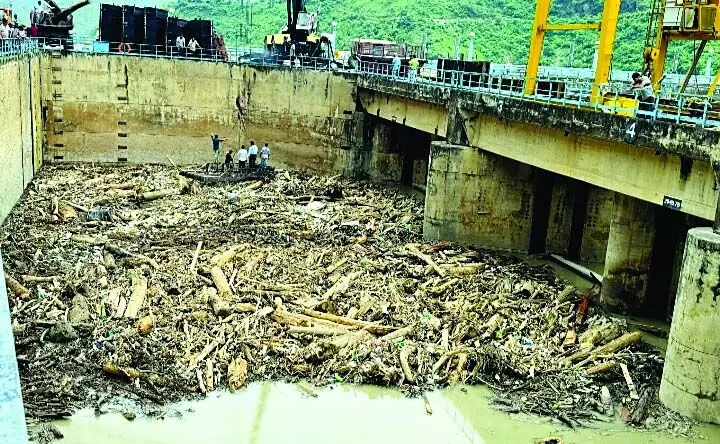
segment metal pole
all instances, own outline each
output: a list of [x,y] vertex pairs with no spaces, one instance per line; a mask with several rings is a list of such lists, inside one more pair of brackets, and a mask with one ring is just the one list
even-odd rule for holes
[[697,64],[702,53],[707,43],[707,40],[702,40],[694,55],[692,63],[690,68],[688,71],[678,92],[679,94],[683,93],[688,84],[690,79],[695,71]]

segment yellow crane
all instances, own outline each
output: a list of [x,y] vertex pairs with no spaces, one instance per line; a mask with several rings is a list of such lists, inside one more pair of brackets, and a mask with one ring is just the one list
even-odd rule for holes
[[598,56],[591,96],[591,103],[596,103],[601,100],[600,93],[600,85],[607,83],[609,78],[613,48],[620,7],[620,0],[605,0],[603,8],[601,23],[581,24],[552,24],[548,23],[551,0],[537,0],[531,38],[531,42],[524,86],[524,94],[533,94],[535,90],[540,63],[545,32],[585,30],[599,31],[599,37]]
[[[644,54],[644,72],[648,73],[652,83],[657,90],[663,77],[669,42],[674,41],[700,41],[694,52],[691,65],[680,88],[679,92],[683,92],[693,73],[708,41],[720,39],[720,0],[653,0],[651,7],[651,15],[647,30]],[[712,95],[720,79],[720,72],[715,77],[707,95]]]

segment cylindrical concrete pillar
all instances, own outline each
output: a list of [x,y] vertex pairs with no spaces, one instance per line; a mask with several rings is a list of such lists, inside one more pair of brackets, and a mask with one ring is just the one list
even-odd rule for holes
[[654,207],[650,203],[619,193],[615,193],[605,260],[601,301],[612,310],[622,312],[630,312],[639,307],[645,302],[655,231]]
[[680,413],[705,422],[720,423],[720,335],[718,331],[720,324],[720,235],[713,232],[711,228],[694,228],[688,232],[682,267],[660,389],[660,399],[668,407]]

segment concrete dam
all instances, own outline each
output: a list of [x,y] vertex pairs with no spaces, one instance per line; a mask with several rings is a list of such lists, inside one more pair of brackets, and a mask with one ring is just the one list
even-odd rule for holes
[[[417,396],[429,388],[481,383],[488,361],[498,378],[498,392],[520,386],[544,393],[576,370],[615,375],[616,382],[593,382],[591,398],[601,405],[599,386],[612,388],[611,416],[625,407],[645,416],[661,407],[704,422],[720,423],[717,374],[720,369],[720,344],[714,335],[720,274],[720,238],[711,228],[717,220],[719,131],[685,122],[647,119],[483,89],[404,80],[360,72],[44,50],[0,61],[0,141],[0,215],[7,316],[1,319],[3,383],[22,385],[13,402],[29,417],[55,420],[92,406],[101,412],[110,401],[86,388],[138,401],[137,415],[148,414],[143,402],[162,404],[258,381],[309,380],[318,386],[301,390],[314,398],[329,383],[387,385]],[[223,152],[254,142],[271,147],[270,164],[280,170],[273,181],[213,187],[188,182],[176,172],[212,161],[211,134],[224,137]],[[652,363],[653,378],[625,347],[641,342],[636,323],[653,335],[668,336],[666,354],[643,347],[638,356],[663,356]],[[553,254],[593,275],[581,285],[548,274],[549,265],[527,265]],[[509,397],[512,409],[565,421],[566,416],[531,400]],[[572,401],[567,422],[581,426],[593,401]],[[111,207],[112,221],[89,217],[95,207]],[[245,115],[238,117],[236,97],[247,100]],[[267,389],[250,385],[248,390],[263,400]],[[447,403],[431,395],[424,408]],[[40,388],[45,377],[53,380],[45,394]],[[56,365],[50,356],[67,356]],[[554,364],[541,372],[543,359]]]

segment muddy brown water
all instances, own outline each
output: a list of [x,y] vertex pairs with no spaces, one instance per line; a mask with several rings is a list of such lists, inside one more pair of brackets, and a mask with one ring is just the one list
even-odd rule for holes
[[573,430],[550,420],[528,415],[504,413],[490,408],[491,391],[486,387],[456,387],[426,394],[434,413],[427,415],[422,399],[407,398],[396,390],[376,387],[339,385],[318,390],[318,398],[310,397],[295,385],[286,383],[256,383],[237,393],[213,393],[204,400],[183,402],[165,407],[163,418],[140,417],[130,422],[118,413],[95,416],[91,410],[81,411],[70,419],[55,422],[56,426],[66,435],[61,444],[89,444],[106,443],[123,444],[246,443],[251,444],[278,443],[347,444],[366,443],[460,444],[465,443],[534,443],[546,437],[560,437],[564,444],[620,444],[631,443],[672,444],[706,442],[720,444],[720,426],[702,425],[696,429],[702,438],[673,437],[663,432],[651,432],[633,429],[617,421],[591,423],[588,428]]

